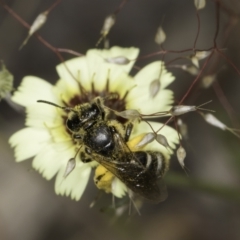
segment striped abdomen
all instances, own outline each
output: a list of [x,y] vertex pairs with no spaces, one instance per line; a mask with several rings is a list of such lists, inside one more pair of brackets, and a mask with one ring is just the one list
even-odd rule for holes
[[167,170],[166,161],[164,157],[160,152],[148,151],[137,151],[139,152],[134,152],[134,155],[136,159],[137,160],[151,173],[155,175],[158,178],[162,177]]

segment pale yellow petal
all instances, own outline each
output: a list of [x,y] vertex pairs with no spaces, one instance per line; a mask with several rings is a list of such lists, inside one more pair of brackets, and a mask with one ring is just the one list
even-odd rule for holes
[[26,111],[27,113],[26,124],[27,126],[42,127],[46,127],[50,128],[59,126],[65,124],[63,118],[61,116],[65,114],[64,111],[51,105],[46,104],[42,103],[35,103],[32,105],[27,107]]
[[[85,90],[90,91],[92,83],[97,91],[101,91],[105,89],[108,78],[111,83],[116,81],[119,82],[118,79],[123,80],[120,77],[124,71],[125,74],[130,71],[138,55],[139,51],[137,48],[126,48],[114,47],[108,50],[102,50],[92,49],[87,52],[86,56],[82,57],[75,58],[67,61],[63,64],[57,65],[57,71],[59,75],[61,80],[57,83],[57,87],[55,90],[58,95],[60,95],[63,100],[67,101],[76,95],[80,93],[80,90],[78,82],[83,86]],[[125,65],[117,65],[108,63],[104,60],[107,58],[116,57],[118,56],[123,56],[131,60],[129,64]],[[125,78],[124,82],[127,80]]]
[[173,101],[173,91],[166,89],[160,91],[162,92],[155,97],[156,98],[152,98],[147,94],[148,90],[149,89],[143,88],[138,88],[138,92],[135,92],[135,97],[130,90],[130,93],[128,98],[127,96],[127,101],[126,108],[129,109],[135,109],[139,111],[140,113],[145,114],[152,114],[158,112],[164,111],[168,111],[171,109]]
[[159,79],[160,77],[160,83],[161,89],[162,89],[166,88],[169,84],[173,82],[175,78],[174,78],[172,74],[165,69],[165,66],[163,62],[161,61],[156,61],[147,65],[138,72],[134,77],[136,82],[138,86],[146,86],[146,82],[147,84],[151,83],[152,80]]
[[117,197],[120,198],[122,198],[125,194],[126,196],[127,189],[126,185],[120,180],[118,178],[114,178],[113,182],[112,183],[112,194]]
[[106,58],[110,58],[119,57],[119,56],[127,58],[129,61],[130,59],[130,63],[126,65],[122,65],[120,66],[125,72],[129,73],[133,66],[139,54],[139,49],[134,47],[127,48],[123,48],[118,46],[113,46],[115,47],[110,48],[108,52],[106,50],[103,54],[103,57]]
[[59,88],[59,94],[62,94],[63,98],[68,98],[72,93],[72,97],[73,96],[80,93],[79,83],[83,86],[84,86],[85,90],[89,91],[91,87],[91,81],[92,77],[93,77],[89,71],[87,62],[85,56],[82,57],[74,58],[63,63],[58,65],[56,68],[61,81],[57,83],[57,87]]
[[73,171],[65,178],[63,177],[67,164],[67,160],[65,166],[62,166],[60,171],[58,173],[55,183],[55,190],[56,194],[62,195],[69,196],[74,200],[79,200],[81,197],[85,189],[88,182],[90,176],[91,168],[89,164],[85,164],[81,162],[77,162],[77,165]]
[[[130,77],[122,66],[108,63],[104,60],[105,56],[110,54],[109,50],[89,50],[87,53],[87,59],[89,72],[90,72],[92,77],[89,79],[94,82],[95,89],[98,91],[102,91],[106,88],[108,80],[109,82],[110,89],[112,87],[111,85],[116,83],[122,86],[121,87],[125,86],[124,85]],[[123,79],[126,75],[127,79]]]
[[[61,80],[57,81],[56,85],[55,85],[53,90],[56,95],[60,97],[59,98],[62,102],[59,104],[61,105],[63,101],[67,103],[68,102],[76,96],[80,95],[80,85],[77,85],[79,84],[75,82],[71,83],[68,83],[68,81],[64,79],[59,79]],[[69,77],[70,79],[70,76]]]
[[[58,103],[58,98],[54,95],[52,91],[53,87],[51,84],[44,80],[40,78],[32,76],[26,76],[28,77],[24,77],[21,83],[21,84],[17,90],[14,94],[12,98],[13,101],[17,103],[26,107],[33,105],[31,104],[36,104],[36,101],[41,99],[43,100],[47,100],[56,103]],[[41,107],[40,104],[37,104],[36,107]]]
[[[121,85],[122,88],[127,82],[128,84],[128,79],[125,79],[121,76],[127,76],[133,65],[138,55],[139,51],[137,48],[127,48],[113,47],[108,50],[102,50],[92,49],[87,52],[87,59],[89,71],[93,77],[94,81],[95,88],[99,91],[101,91],[106,88],[107,81],[109,78],[109,85],[117,83],[116,85]],[[119,65],[106,62],[106,59],[111,58],[117,57],[119,56],[123,56],[131,60],[129,64],[125,65]]]
[[34,156],[40,152],[40,150],[50,142],[51,137],[47,131],[43,129],[39,128],[32,128],[28,127],[30,128],[25,128],[13,134],[9,140],[11,147],[15,148],[15,157],[17,162],[19,162],[25,160]]
[[[123,48],[116,46],[113,47],[107,50],[101,50],[101,52],[100,53],[96,53],[98,54],[104,59],[119,57],[119,56],[127,58],[127,59],[131,61],[128,64],[124,65],[115,65],[117,67],[123,71],[127,73],[129,73],[133,66],[137,58],[139,53],[139,49],[137,48],[132,47],[128,48]],[[111,66],[115,64],[107,64],[110,66]],[[96,50],[94,51],[98,51],[100,50]]]
[[[173,128],[166,125],[157,133],[164,135],[166,138],[171,148],[169,149],[161,145],[156,141],[154,141],[147,145],[144,149],[145,150],[159,151],[159,152],[163,153],[166,158],[170,158],[170,155],[174,153],[171,149],[173,149],[177,148],[176,147],[176,143],[177,145],[179,141],[179,138],[176,130]],[[148,124],[145,122],[143,121],[135,127],[133,132],[131,136],[132,139],[142,133],[145,133],[152,132],[152,130]],[[162,123],[150,122],[149,122],[154,130],[155,131],[156,131],[162,127],[164,125]]]
[[[130,92],[127,98],[127,108],[132,109],[136,109],[140,110],[144,114],[150,114],[154,112],[160,111],[164,111],[169,110],[171,105],[173,101],[173,93],[171,90],[165,89],[170,83],[174,81],[174,78],[171,73],[167,72],[162,62],[160,61],[156,61],[146,66],[134,77],[136,86]],[[153,80],[159,79],[160,75],[160,88],[158,93],[153,98],[150,93],[150,85]]]
[[63,125],[60,125],[54,128],[55,127],[51,128],[48,128],[48,130],[52,138],[52,141],[56,143],[67,142],[71,142],[71,144],[73,144],[72,141],[72,137],[70,133],[68,132],[67,131],[65,125],[61,124]]
[[120,98],[123,98],[126,93],[133,88],[134,88],[135,84],[133,78],[127,74],[123,72],[121,72],[123,73],[115,78],[110,78],[109,81],[109,88],[110,92],[117,92],[119,94]]
[[89,50],[86,57],[88,70],[89,72],[89,77],[88,81],[91,83],[92,82],[94,82],[94,86],[97,91],[103,91],[106,87],[107,81],[110,76],[114,71],[112,67],[108,67],[107,63],[105,63],[104,59],[100,56],[101,50],[96,50],[92,49],[94,50]]
[[72,143],[66,143],[68,142],[64,143],[50,143],[43,148],[41,150],[33,160],[33,168],[40,172],[47,180],[49,180],[59,171],[61,167],[65,167],[68,160],[74,156],[75,155],[75,151],[73,146]]

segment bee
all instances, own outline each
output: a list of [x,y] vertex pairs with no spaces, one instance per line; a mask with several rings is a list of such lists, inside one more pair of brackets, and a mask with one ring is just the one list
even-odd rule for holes
[[135,139],[130,141],[130,138],[133,127],[133,123],[129,122],[124,124],[117,120],[111,118],[110,110],[104,105],[104,100],[107,98],[97,97],[90,102],[77,105],[73,108],[60,106],[50,102],[42,100],[38,100],[38,102],[49,104],[69,112],[66,122],[67,129],[71,132],[73,141],[79,145],[79,152],[81,161],[86,163],[94,160],[100,164],[96,169],[94,180],[97,187],[107,192],[111,192],[112,182],[115,176],[122,181],[131,191],[144,198],[156,202],[164,201],[167,195],[165,187],[159,185],[157,181],[161,180],[168,167],[168,162],[160,152],[148,151],[132,151],[130,146],[132,142],[136,141]]
[[[85,148],[85,152],[89,155],[93,152],[101,155],[105,157],[113,156],[116,149],[115,132],[118,132],[123,139],[124,142],[127,142],[130,136],[133,127],[133,123],[122,124],[116,120],[108,120],[110,114],[109,110],[104,106],[103,102],[103,98],[96,97],[89,103],[85,103],[77,105],[73,108],[67,107],[62,107],[50,102],[42,100],[38,100],[38,102],[46,103],[63,109],[69,112],[68,117],[66,121],[66,127],[72,134],[73,141],[79,144],[83,144]],[[87,162],[87,159],[84,161]]]

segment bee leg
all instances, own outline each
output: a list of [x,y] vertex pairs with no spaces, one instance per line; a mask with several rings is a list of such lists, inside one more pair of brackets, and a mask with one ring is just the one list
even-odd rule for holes
[[129,139],[133,128],[133,124],[132,123],[128,123],[126,127],[125,135],[124,139],[126,143]]
[[80,158],[83,163],[88,163],[92,161],[92,159],[88,156],[87,156],[85,152],[81,152],[80,154]]
[[101,98],[97,98],[96,101],[96,103],[100,112],[100,113],[102,116],[102,120],[106,119],[105,118],[105,112],[103,108],[103,104],[100,99]]

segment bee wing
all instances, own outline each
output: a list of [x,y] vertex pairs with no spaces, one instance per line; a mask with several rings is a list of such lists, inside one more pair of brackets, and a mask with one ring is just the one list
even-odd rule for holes
[[130,154],[133,161],[134,160],[144,168],[145,168],[142,164],[135,156],[124,140],[120,134],[116,133],[113,135],[116,146],[114,147],[119,150],[118,151],[121,156],[119,159],[121,159],[121,163],[122,162],[128,161]]
[[112,136],[114,137],[114,141],[116,145],[115,147],[120,151],[118,152],[122,152],[122,154],[125,154],[129,152],[129,153],[131,152],[126,143],[120,134],[116,133]]
[[163,180],[160,180],[160,185],[158,182],[159,179],[154,175],[149,172],[146,168],[139,164],[135,161],[131,162],[132,161],[113,161],[98,155],[98,157],[94,158],[97,161],[118,178],[131,190],[135,193],[146,199],[156,203],[163,201],[167,198],[167,190]]

